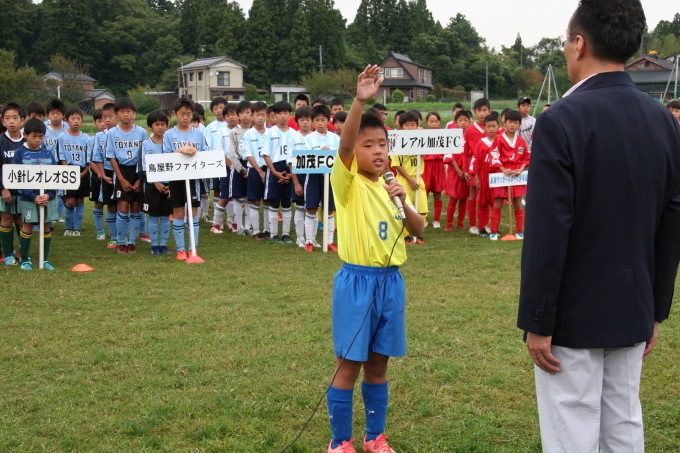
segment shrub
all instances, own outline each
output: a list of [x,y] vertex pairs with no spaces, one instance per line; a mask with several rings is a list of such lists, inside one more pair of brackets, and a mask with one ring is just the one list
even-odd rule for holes
[[392,94],[392,96],[394,103],[403,103],[404,99],[404,93],[400,90],[396,89]]

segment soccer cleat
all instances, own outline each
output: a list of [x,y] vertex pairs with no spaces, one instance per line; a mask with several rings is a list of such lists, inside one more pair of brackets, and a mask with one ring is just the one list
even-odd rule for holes
[[424,245],[425,243],[422,238],[418,237],[416,237],[414,243],[417,245]]
[[480,228],[480,233],[478,234],[482,237],[488,237],[489,234],[487,233],[486,229],[482,228],[481,230]]
[[223,232],[221,226],[218,224],[213,224],[213,225],[210,231],[212,233],[218,234],[222,234]]
[[296,243],[297,246],[301,248],[304,248],[305,247],[305,243],[304,240],[297,240]]
[[515,234],[515,238],[518,240],[523,240],[524,238],[524,237],[523,233],[519,232]]
[[146,234],[141,234],[139,237],[139,239],[143,242],[150,243],[152,242],[150,236],[149,236]]
[[323,246],[315,240],[312,241],[314,247],[316,248],[320,248]]
[[313,252],[314,246],[315,245],[311,242],[309,242],[304,245],[304,250],[307,252]]
[[65,223],[65,219],[64,218],[60,218],[56,221],[60,223]]
[[408,235],[405,239],[405,243],[408,245],[410,245],[414,244],[414,240],[413,237],[409,236]]
[[335,243],[332,243],[328,244],[328,250],[332,252],[338,252],[338,248],[336,244]]
[[7,266],[17,265],[19,264],[17,260],[14,256],[7,256],[9,257],[5,257],[4,264]]
[[104,240],[106,239],[106,235],[105,235],[104,231],[100,231],[97,233],[96,240]]
[[275,235],[269,239],[270,242],[275,243],[282,244],[283,242],[281,238],[277,235]]
[[43,269],[46,270],[56,270],[48,261],[44,261],[43,264]]
[[161,254],[159,246],[152,246],[151,249],[151,255],[158,256]]
[[239,228],[236,232],[237,235],[246,235],[246,230],[242,229],[244,228]]
[[211,222],[208,216],[207,215],[203,215],[205,216],[202,216],[202,221],[205,222]]
[[332,449],[333,439],[329,444],[328,449],[328,453],[357,453],[352,444],[353,444],[354,438],[351,438],[350,441],[343,441],[341,444]]
[[23,270],[32,270],[31,264],[27,262],[23,262],[22,264],[21,262],[20,268]]
[[34,224],[32,228],[32,231],[37,232],[39,232],[39,226],[36,224]]
[[383,435],[385,434],[380,434],[375,440],[371,441],[366,441],[366,438],[364,436],[364,440],[362,450],[367,453],[396,453],[386,442],[389,436]]
[[82,236],[81,235],[81,234],[80,230],[76,229],[74,230],[72,230],[71,236],[78,237]]
[[177,253],[176,258],[178,260],[183,260],[183,261],[187,259],[187,256],[186,251],[182,250]]
[[470,234],[479,235],[480,233],[479,229],[475,226],[474,226],[469,229]]
[[244,229],[244,234],[247,236],[253,236],[254,234],[252,228],[246,228],[248,229]]
[[127,247],[127,253],[136,253],[136,248],[135,244],[128,244]]
[[433,227],[434,229],[438,229],[442,227],[441,226],[440,222],[436,221],[433,222]]
[[457,224],[456,228],[464,230],[466,229],[464,224],[462,223],[457,223]]
[[112,240],[107,244],[107,248],[109,249],[113,249],[117,248],[117,241],[113,240]]
[[265,230],[263,233],[263,238],[268,239],[271,237],[271,233],[270,232]]
[[233,224],[233,222],[229,220],[227,220],[225,225],[227,229],[231,229]]
[[122,254],[127,253],[127,246],[122,244],[117,247],[117,253]]
[[257,240],[263,240],[264,238],[264,234],[260,232],[255,234],[252,237]]
[[236,223],[232,223],[231,230],[233,233],[237,233],[238,231],[238,227]]
[[490,240],[495,241],[497,241],[499,238],[499,234],[497,233],[492,233],[490,236]]
[[447,223],[445,229],[445,231],[452,231],[453,229],[453,225],[451,223]]
[[167,246],[159,246],[159,250],[161,254],[168,255],[170,255],[171,254]]
[[293,241],[291,237],[287,234],[284,234],[281,239],[284,244],[289,244],[293,243]]
[[486,226],[488,227],[486,227],[481,230],[480,229],[480,234],[482,231],[486,232],[487,235],[490,235],[492,232],[490,228],[490,227]]
[[72,230],[68,229],[65,229],[63,235],[64,236],[72,236]]

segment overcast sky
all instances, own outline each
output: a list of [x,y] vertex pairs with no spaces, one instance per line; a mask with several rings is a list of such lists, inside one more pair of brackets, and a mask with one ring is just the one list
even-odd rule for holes
[[[434,18],[446,26],[450,18],[460,13],[466,16],[481,36],[485,38],[488,46],[500,50],[501,45],[509,46],[513,44],[517,34],[521,34],[524,46],[529,47],[537,43],[542,38],[564,36],[568,20],[578,4],[578,0],[537,0],[507,1],[494,0],[470,1],[426,0]],[[680,7],[675,1],[661,0],[642,0],[650,31],[654,29],[660,20],[672,20],[675,13],[680,12]],[[347,20],[347,25],[352,22],[361,0],[335,0],[335,4]],[[246,13],[250,7],[252,0],[237,0]]]

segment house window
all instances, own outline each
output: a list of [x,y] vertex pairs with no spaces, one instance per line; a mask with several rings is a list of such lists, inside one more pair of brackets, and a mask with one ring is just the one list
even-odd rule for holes
[[644,63],[644,67],[648,67],[650,66],[650,62],[649,61],[645,61]]
[[198,74],[198,81],[202,81],[203,79],[203,71],[199,71]]
[[189,81],[194,81],[194,74],[193,72],[189,74]]
[[418,92],[418,98],[422,99],[423,97],[423,92],[424,91],[420,90]]
[[403,69],[401,68],[396,68],[392,69],[392,77],[396,78],[400,78],[403,77]]
[[409,94],[409,98],[412,99],[413,99],[414,94],[413,90],[410,90]]
[[220,72],[217,77],[217,85],[220,86],[230,86],[230,72]]
[[423,71],[424,70],[420,69],[418,71],[418,77],[421,78],[423,77]]
[[391,69],[389,68],[385,68],[384,71],[384,77],[386,78],[390,78],[391,76]]

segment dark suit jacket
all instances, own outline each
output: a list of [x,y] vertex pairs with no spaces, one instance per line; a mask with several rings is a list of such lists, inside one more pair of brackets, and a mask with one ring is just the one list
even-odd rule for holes
[[535,128],[529,176],[518,324],[525,331],[553,337],[551,344],[573,348],[626,347],[652,338],[654,321],[664,321],[669,315],[680,254],[680,126],[665,107],[638,90],[625,72],[597,74],[539,116]]

